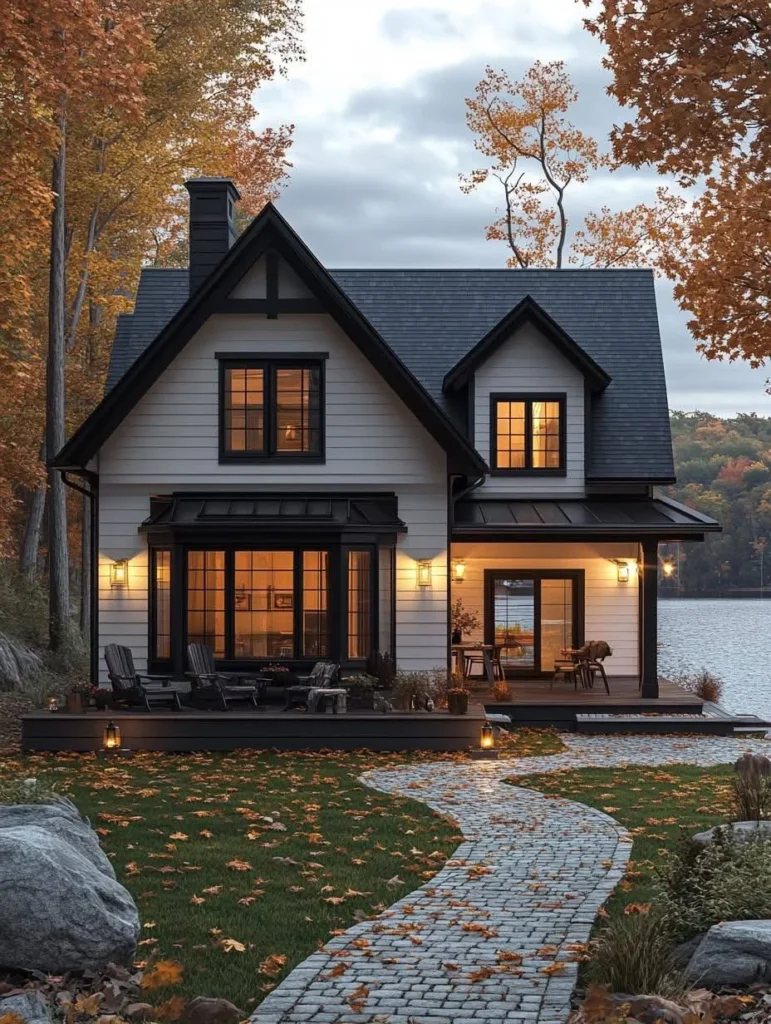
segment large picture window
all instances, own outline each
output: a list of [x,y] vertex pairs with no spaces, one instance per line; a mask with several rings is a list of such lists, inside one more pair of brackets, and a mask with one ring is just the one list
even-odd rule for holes
[[310,360],[299,362],[280,360],[236,360],[229,357],[220,361],[220,457],[223,461],[274,458],[323,459],[323,362]]
[[491,399],[491,458],[493,471],[497,473],[560,475],[565,474],[565,421],[566,399],[564,394],[535,395],[531,394],[492,394]]
[[167,549],[153,549],[152,557],[153,604],[152,608],[153,626],[152,648],[154,657],[159,660],[167,660],[171,658],[171,551]]
[[349,551],[348,559],[348,658],[352,660],[366,659],[371,653],[372,619],[372,600],[371,553],[367,551]]
[[205,644],[213,648],[214,656],[222,659],[225,655],[225,551],[206,550],[202,551],[189,551],[187,557],[187,643]]

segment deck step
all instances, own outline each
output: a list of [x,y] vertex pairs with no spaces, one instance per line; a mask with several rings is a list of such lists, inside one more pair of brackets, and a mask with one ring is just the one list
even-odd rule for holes
[[676,733],[695,733],[709,735],[729,735],[764,732],[771,727],[770,723],[754,716],[730,716],[679,714],[576,714],[576,727],[578,732],[599,734],[624,733],[646,733],[653,734]]

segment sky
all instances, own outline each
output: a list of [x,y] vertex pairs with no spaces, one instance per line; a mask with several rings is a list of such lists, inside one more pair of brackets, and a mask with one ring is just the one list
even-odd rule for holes
[[[260,125],[295,124],[291,175],[278,207],[326,267],[504,267],[508,251],[503,244],[485,240],[485,226],[498,216],[499,193],[491,185],[469,196],[460,192],[458,176],[480,165],[465,119],[465,103],[488,63],[518,79],[535,60],[564,60],[581,96],[572,116],[578,127],[602,139],[625,115],[604,90],[610,76],[601,68],[602,48],[580,24],[586,9],[575,0],[305,0],[304,62],[291,65],[286,76],[267,84],[256,97]],[[751,370],[747,364],[708,362],[699,355],[666,279],[656,285],[671,409],[706,410],[722,416],[752,411],[771,416],[771,397],[764,392],[770,369]],[[576,221],[605,204],[619,210],[652,198],[662,180],[652,170],[629,170],[602,175],[573,192],[571,206]]]

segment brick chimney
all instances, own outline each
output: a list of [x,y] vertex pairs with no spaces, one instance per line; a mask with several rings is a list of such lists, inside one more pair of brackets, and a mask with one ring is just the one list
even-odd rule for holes
[[189,211],[189,293],[196,291],[226,254],[236,238],[234,223],[234,205],[241,197],[231,179],[216,177],[200,177],[188,181],[184,184],[190,196]]

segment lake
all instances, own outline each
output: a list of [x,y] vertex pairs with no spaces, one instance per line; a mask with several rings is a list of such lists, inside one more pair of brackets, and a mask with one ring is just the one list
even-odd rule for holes
[[703,667],[724,680],[725,688],[721,703],[732,713],[754,714],[771,718],[771,600],[693,599],[659,599],[659,670],[662,675],[678,669],[697,670]]

